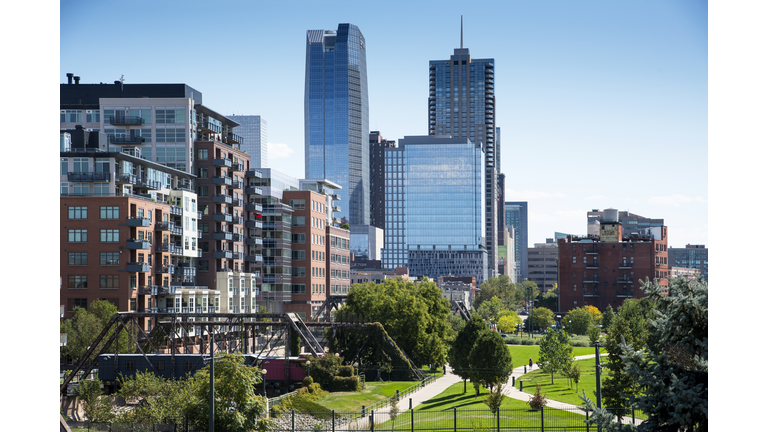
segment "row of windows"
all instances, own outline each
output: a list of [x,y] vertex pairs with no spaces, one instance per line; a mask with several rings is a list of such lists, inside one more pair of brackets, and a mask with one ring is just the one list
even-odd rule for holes
[[[67,278],[67,288],[76,289],[84,289],[88,288],[88,275],[69,275]],[[119,288],[119,275],[99,275],[99,288]]]
[[[68,219],[73,220],[83,220],[87,219],[88,215],[88,208],[79,206],[73,206],[68,208]],[[117,220],[119,217],[119,207],[113,206],[100,206],[100,219],[105,220]]]
[[[68,232],[68,242],[75,243],[80,243],[88,241],[87,229],[69,229]],[[100,241],[106,243],[114,243],[119,241],[119,230],[115,229],[100,229]]]

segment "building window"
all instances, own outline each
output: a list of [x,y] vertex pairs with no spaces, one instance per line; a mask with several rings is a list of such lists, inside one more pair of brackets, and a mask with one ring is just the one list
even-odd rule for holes
[[125,364],[125,367],[127,371],[130,371],[135,370],[135,361],[131,360],[127,360]]
[[203,271],[208,271],[209,269],[209,262],[206,260],[200,260],[202,261],[198,261],[198,270]]
[[68,253],[68,265],[73,266],[83,266],[87,265],[87,252],[76,252],[74,253]]
[[199,160],[207,160],[208,158],[208,149],[198,149],[197,158]]
[[60,122],[82,122],[82,111],[78,110],[60,110]]
[[68,288],[77,289],[87,289],[87,275],[68,275]]
[[118,288],[119,282],[119,275],[100,275],[100,288]]
[[72,243],[81,242],[87,242],[87,230],[83,229],[69,229],[68,232],[68,241]]
[[68,219],[73,220],[82,220],[87,219],[87,207],[68,207]]
[[100,219],[105,220],[117,220],[119,216],[119,207],[113,206],[101,206],[100,209]]
[[185,108],[173,108],[159,109],[159,108],[155,110],[155,119],[157,124],[185,124]]
[[156,360],[155,363],[155,370],[158,371],[164,371],[165,369],[165,362],[162,360]]
[[115,229],[101,229],[100,232],[100,241],[104,243],[115,243],[119,241],[119,230]]
[[81,308],[87,310],[87,299],[83,298],[73,298],[75,299],[69,298],[67,304],[68,302],[68,311],[72,312],[76,308]]
[[187,371],[191,371],[192,369],[193,363],[190,361],[185,361],[184,364],[184,370]]

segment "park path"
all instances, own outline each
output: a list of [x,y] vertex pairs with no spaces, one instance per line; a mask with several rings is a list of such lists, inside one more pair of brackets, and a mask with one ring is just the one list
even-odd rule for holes
[[[453,374],[450,366],[447,366],[447,370],[445,375],[439,378],[432,383],[425,386],[406,397],[402,398],[398,404],[398,408],[401,412],[407,410],[411,407],[415,408],[420,404],[435,397],[452,385],[461,381],[460,377]],[[519,388],[512,385],[512,377],[514,377],[516,384],[518,379],[526,373],[539,368],[534,362],[533,368],[529,369],[527,365],[516,368],[514,368],[510,378],[504,388],[504,394],[511,398],[527,402],[531,395],[520,390]],[[547,407],[564,410],[567,409],[582,408],[580,406],[547,399]],[[594,358],[595,354],[575,356],[575,360],[580,360]],[[624,423],[631,423],[632,418],[624,418]],[[642,420],[636,419],[635,424],[640,424]],[[607,356],[607,353],[602,353],[601,356]]]

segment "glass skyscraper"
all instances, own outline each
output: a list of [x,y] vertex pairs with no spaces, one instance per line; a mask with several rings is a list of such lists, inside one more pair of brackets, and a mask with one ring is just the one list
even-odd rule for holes
[[384,267],[389,268],[408,266],[410,275],[427,275],[434,278],[451,274],[458,276],[475,276],[480,284],[485,278],[487,263],[487,253],[483,245],[484,199],[484,188],[483,149],[466,138],[458,138],[434,136],[410,136],[399,140],[399,147],[385,148],[385,246],[382,257]]
[[267,139],[267,122],[260,115],[233,115],[227,117],[241,125],[233,128],[233,133],[241,136],[245,140],[241,145],[241,149],[247,153],[251,159],[251,167],[256,168],[264,168],[268,166]]
[[341,198],[338,205],[341,209],[340,216],[346,216],[351,225],[370,225],[369,184],[369,149],[368,94],[365,39],[356,25],[340,23],[337,30],[307,30],[305,86],[305,177],[312,179],[328,179],[342,186],[338,193]]
[[433,60],[429,62],[429,85],[428,118],[430,135],[450,135],[454,137],[466,137],[472,142],[482,147],[484,151],[484,178],[485,200],[483,204],[487,218],[484,222],[485,234],[484,242],[489,258],[488,276],[492,277],[497,273],[496,262],[498,234],[497,168],[499,164],[499,156],[497,146],[495,120],[494,59],[473,59],[463,45],[447,60]]
[[528,276],[528,223],[527,202],[505,202],[505,225],[514,227],[514,240],[515,259],[517,267],[515,282],[523,282]]

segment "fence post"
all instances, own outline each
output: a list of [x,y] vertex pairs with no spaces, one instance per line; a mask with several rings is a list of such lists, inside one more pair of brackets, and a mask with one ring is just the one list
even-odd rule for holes
[[457,410],[455,406],[453,409],[454,431],[455,432],[457,431]]
[[294,432],[295,430],[295,411],[293,408],[291,411],[291,431]]
[[335,410],[332,410],[332,432],[335,432]]
[[520,391],[523,391],[523,382],[522,378],[519,382],[520,386]]
[[544,408],[543,406],[539,409],[541,409],[541,431],[544,432]]
[[635,408],[633,405],[632,410],[632,423],[634,426],[635,422]]
[[527,366],[524,366],[524,374],[527,373]]
[[501,407],[497,408],[496,412],[497,428],[497,432],[500,432],[500,408]]
[[370,428],[371,432],[374,432],[374,426],[375,428],[374,421],[374,412],[375,411],[371,410],[370,415]]
[[396,390],[396,399],[398,402],[400,398],[400,394],[399,390],[400,389]]
[[516,377],[512,376],[512,385],[514,389],[515,386],[515,378]]
[[[589,410],[587,409],[585,411],[586,413],[586,417],[588,421],[589,419]],[[586,423],[587,427],[586,425],[587,432],[589,432],[589,423]]]
[[365,414],[365,405],[362,405],[362,414],[360,415],[364,416]]
[[411,432],[414,432],[414,414],[413,409],[410,409],[411,415]]
[[409,409],[412,410],[412,398],[409,398]]

